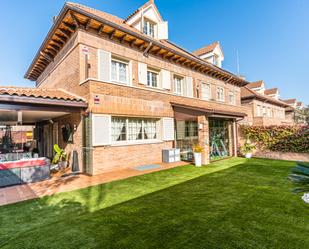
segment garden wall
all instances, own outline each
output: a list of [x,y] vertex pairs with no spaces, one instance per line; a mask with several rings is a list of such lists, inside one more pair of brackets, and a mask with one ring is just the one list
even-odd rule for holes
[[240,139],[239,140],[239,146],[242,146],[248,138],[252,143],[256,145],[256,150],[253,154],[254,157],[276,159],[299,161],[309,161],[309,126],[256,126],[241,125],[239,128]]

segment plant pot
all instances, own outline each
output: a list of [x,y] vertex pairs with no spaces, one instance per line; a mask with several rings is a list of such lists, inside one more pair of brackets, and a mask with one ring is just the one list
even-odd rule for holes
[[202,163],[202,153],[194,153],[194,158],[195,166],[197,167],[201,167]]
[[67,161],[61,161],[57,164],[59,164],[59,168],[61,169],[65,169],[67,167],[68,163]]
[[247,158],[252,158],[252,153],[246,153],[245,156]]

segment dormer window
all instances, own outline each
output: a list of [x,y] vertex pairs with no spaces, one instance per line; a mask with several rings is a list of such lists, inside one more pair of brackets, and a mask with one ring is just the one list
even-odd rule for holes
[[144,34],[148,35],[149,36],[154,38],[155,36],[155,24],[152,22],[146,19],[144,21],[144,26],[143,30]]

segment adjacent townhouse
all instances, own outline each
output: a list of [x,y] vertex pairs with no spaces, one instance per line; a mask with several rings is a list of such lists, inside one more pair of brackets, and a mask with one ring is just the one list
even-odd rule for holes
[[85,6],[73,3],[66,3],[58,15],[26,73],[25,78],[36,82],[37,89],[22,89],[10,88],[2,89],[2,101],[10,99],[10,110],[16,112],[16,117],[23,113],[36,110],[22,122],[36,125],[35,135],[41,155],[49,156],[53,153],[52,145],[56,142],[69,152],[74,152],[83,171],[89,174],[99,174],[116,168],[157,163],[162,162],[162,149],[180,148],[182,160],[192,160],[192,146],[198,142],[205,148],[202,157],[204,165],[212,159],[237,155],[237,122],[246,116],[247,109],[241,106],[241,87],[245,86],[248,82],[221,68],[224,56],[218,42],[191,53],[168,40],[168,22],[164,20],[153,1],[148,1],[125,19]]
[[265,126],[270,125],[289,125],[293,124],[293,120],[289,119],[286,115],[286,109],[289,105],[279,99],[279,92],[278,88],[266,89],[264,81],[260,80],[260,81],[253,82],[247,85],[241,89],[241,102],[243,106],[248,108],[248,114],[243,122],[252,125],[261,125]]
[[305,105],[301,102],[299,102],[295,99],[287,99],[282,101],[289,105],[286,107],[285,111],[287,118],[297,124],[306,124],[306,114],[305,116],[304,111]]

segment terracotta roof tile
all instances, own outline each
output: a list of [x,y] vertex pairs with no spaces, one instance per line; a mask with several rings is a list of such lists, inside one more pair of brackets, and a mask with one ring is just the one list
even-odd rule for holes
[[257,88],[262,87],[262,86],[264,83],[261,79],[260,81],[252,82],[247,85],[246,86],[251,89],[253,88]]
[[0,87],[0,95],[20,96],[21,97],[32,97],[37,98],[54,99],[58,100],[77,101],[84,102],[86,101],[82,98],[66,92],[66,91],[59,89],[50,89],[38,88],[8,87]]
[[282,101],[281,100],[277,100],[273,98],[266,95],[263,95],[251,89],[246,86],[241,88],[241,98],[244,99],[256,98],[261,100],[263,101],[267,101],[273,103],[273,104],[282,106],[287,107],[288,105]]
[[192,54],[197,55],[195,56],[200,56],[204,54],[208,53],[212,51],[219,45],[220,45],[218,41],[215,42],[211,44],[198,49],[192,52]]
[[288,104],[295,104],[296,103],[296,99],[288,99],[286,100],[281,100],[284,102]]
[[264,92],[264,94],[269,95],[277,94],[278,92],[278,88],[274,88],[270,89],[266,89]]

